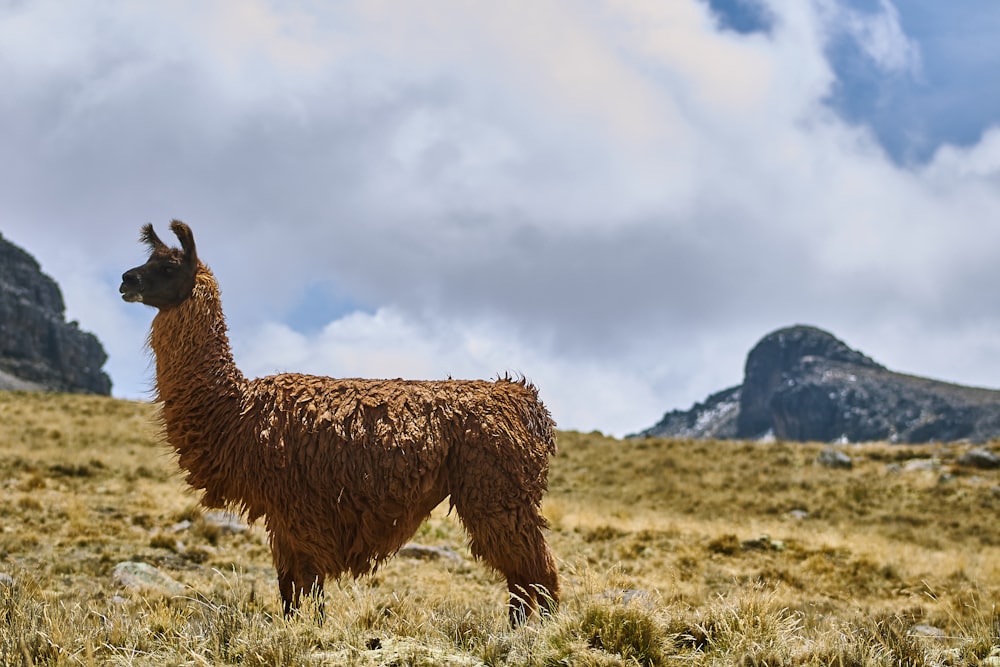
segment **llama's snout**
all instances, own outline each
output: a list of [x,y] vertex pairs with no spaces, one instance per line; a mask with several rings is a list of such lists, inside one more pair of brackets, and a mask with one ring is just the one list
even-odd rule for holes
[[142,302],[142,297],[141,293],[142,283],[139,273],[134,270],[126,271],[122,276],[122,282],[119,289],[123,300],[127,302]]

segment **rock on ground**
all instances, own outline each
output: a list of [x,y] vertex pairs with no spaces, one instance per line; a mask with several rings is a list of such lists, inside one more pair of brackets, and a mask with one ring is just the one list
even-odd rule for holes
[[454,550],[445,546],[438,547],[434,546],[426,546],[411,542],[401,547],[397,553],[401,556],[425,560],[438,560],[463,561],[462,557]]
[[817,464],[821,465],[825,467],[840,469],[852,469],[853,465],[852,459],[846,454],[832,447],[828,447],[821,451],[816,460]]
[[977,448],[967,452],[958,458],[957,463],[964,466],[982,469],[993,469],[1000,468],[1000,457],[989,450],[981,448]]
[[112,577],[117,584],[127,589],[142,592],[159,592],[171,595],[181,595],[187,590],[186,586],[160,571],[154,566],[141,562],[126,561],[117,564],[113,571]]

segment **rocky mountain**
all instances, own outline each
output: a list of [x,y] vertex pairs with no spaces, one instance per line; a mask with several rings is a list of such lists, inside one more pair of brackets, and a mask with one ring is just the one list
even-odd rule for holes
[[962,386],[891,371],[823,330],[807,326],[794,326],[770,333],[755,345],[747,357],[743,384],[717,393],[686,411],[669,411],[660,422],[635,436],[756,439],[766,437],[796,441],[884,441],[913,443],[964,440],[979,442],[1000,437],[1000,391]]
[[735,386],[710,395],[704,402],[697,403],[689,410],[674,410],[666,413],[657,424],[631,437],[647,437],[704,438],[727,439],[737,438],[737,422],[740,411],[742,386]]
[[111,380],[101,369],[108,357],[95,335],[80,330],[77,323],[65,321],[65,307],[61,291],[54,280],[42,272],[38,263],[30,254],[0,236],[0,389],[44,390],[104,394],[110,394]]

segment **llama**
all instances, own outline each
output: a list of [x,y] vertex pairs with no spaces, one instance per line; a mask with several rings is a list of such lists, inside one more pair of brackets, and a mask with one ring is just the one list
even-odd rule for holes
[[170,225],[182,248],[171,248],[159,239],[150,223],[142,227],[141,238],[151,252],[147,262],[122,274],[121,298],[157,308],[148,342],[155,355],[157,392],[166,439],[204,507],[237,509],[251,521],[264,517],[285,616],[297,610],[302,592],[315,595],[321,608],[324,579],[370,574],[409,539],[433,508],[448,498],[467,532],[472,554],[507,578],[510,624],[521,623],[536,610],[553,612],[560,595],[556,564],[543,532],[547,525],[539,510],[546,489],[549,457],[555,454],[554,423],[533,385],[522,379],[424,381],[343,379],[289,373],[247,380],[233,361],[217,282],[208,267],[199,260],[190,227],[176,219]]

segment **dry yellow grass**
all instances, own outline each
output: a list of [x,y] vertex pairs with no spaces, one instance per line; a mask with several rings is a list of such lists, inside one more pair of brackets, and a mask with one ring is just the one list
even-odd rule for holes
[[[561,433],[545,509],[564,582],[564,603],[556,618],[513,631],[506,628],[504,585],[470,557],[461,527],[443,506],[420,528],[416,542],[453,548],[462,559],[427,561],[397,557],[370,579],[342,582],[328,591],[326,620],[319,626],[307,610],[301,619],[283,620],[265,536],[260,528],[229,535],[203,520],[165,448],[158,443],[154,405],[94,397],[0,392],[0,664],[85,665],[243,664],[258,665],[653,665],[1000,664],[1000,527],[1000,472],[963,468],[954,462],[970,445],[893,446],[880,444],[844,447],[855,463],[850,471],[814,465],[822,444],[647,440],[619,441],[596,434]],[[186,586],[182,594],[125,591],[111,577],[116,563],[129,560],[150,563]],[[942,637],[923,637],[920,625],[938,628]]]

